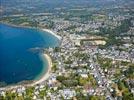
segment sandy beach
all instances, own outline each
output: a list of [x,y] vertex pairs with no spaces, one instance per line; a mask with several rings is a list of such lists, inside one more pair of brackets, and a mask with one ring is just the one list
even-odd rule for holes
[[[40,84],[47,80],[49,78],[51,70],[52,65],[52,61],[49,55],[47,54],[43,54],[43,59],[44,57],[46,61],[47,59],[48,65],[46,71],[45,70],[44,74],[40,79],[36,80],[32,80],[31,83],[29,80],[29,83],[24,83],[20,84],[22,83],[19,84],[6,86],[4,87],[0,87],[0,90],[7,90],[16,89],[24,86],[25,87],[34,86],[38,84]],[[61,37],[56,34],[52,31],[48,29],[41,29],[41,30],[51,34],[60,40],[61,40]]]
[[45,54],[43,54],[43,56],[47,61],[48,63],[47,70],[41,78],[32,82],[32,83],[23,84],[17,85],[8,86],[0,88],[0,90],[10,90],[20,88],[24,86],[25,87],[36,86],[34,85],[40,84],[47,80],[49,78],[51,70],[52,65],[52,61],[49,55]]
[[35,28],[28,26],[18,26],[13,24],[1,22],[1,23],[9,25],[15,27],[25,28],[34,29],[38,29],[49,33],[54,36],[60,40],[61,40],[61,37],[54,32],[48,29],[45,29]]
[[52,63],[50,56],[46,54],[43,54],[44,58],[46,58],[46,59],[48,63],[47,70],[45,74],[38,80],[34,82],[31,84],[29,85],[32,86],[33,86],[41,83],[48,79],[51,71]]
[[61,37],[60,36],[56,34],[52,31],[48,29],[43,29],[41,30],[47,32],[51,34],[60,40],[61,40]]

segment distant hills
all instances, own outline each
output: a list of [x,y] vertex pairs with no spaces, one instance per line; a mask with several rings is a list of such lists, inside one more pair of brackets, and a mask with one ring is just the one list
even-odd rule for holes
[[18,4],[19,3],[23,3],[28,5],[30,3],[35,4],[33,3],[39,4],[43,3],[48,4],[56,4],[54,5],[59,4],[72,4],[70,3],[77,4],[85,4],[90,3],[94,4],[99,3],[97,4],[108,3],[117,3],[118,2],[119,3],[132,1],[134,0],[1,0],[1,4],[6,4],[4,5],[8,4],[9,6],[9,4],[14,5],[17,3]]
[[119,5],[123,6],[122,5],[130,4],[128,5],[133,5],[134,3],[134,1],[132,0],[1,0],[0,3],[1,1],[1,6],[0,8],[4,9],[4,13],[9,14],[9,13],[13,13],[13,10],[17,12],[19,12],[15,10],[19,9],[17,10],[20,10],[18,11],[23,13],[26,12],[34,12],[32,11],[37,12],[44,12],[44,10],[57,8],[61,7],[65,7],[67,8],[81,6],[87,7],[104,8],[113,7],[117,5],[119,6]]
[[18,4],[22,5],[21,4],[29,5],[33,4],[34,5],[44,5],[42,4],[47,5],[56,5],[54,6],[58,5],[62,5],[66,4],[71,5],[75,4],[78,5],[84,5],[82,4],[86,5],[89,4],[94,5],[99,4],[99,5],[103,4],[107,4],[112,3],[110,4],[115,3],[121,3],[130,2],[134,2],[133,0],[1,0],[0,3],[1,1],[1,5],[6,5],[10,6],[8,5],[14,6],[12,5],[16,6],[14,5],[18,6],[16,5]]

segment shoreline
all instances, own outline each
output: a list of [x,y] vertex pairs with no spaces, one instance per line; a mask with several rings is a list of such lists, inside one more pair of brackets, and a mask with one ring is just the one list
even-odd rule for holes
[[54,36],[60,40],[61,40],[61,37],[52,31],[48,29],[41,29],[41,30],[46,32],[49,33]]
[[35,29],[46,32],[54,36],[60,40],[61,40],[61,36],[58,35],[54,32],[49,29],[37,27],[25,26],[18,25],[20,26],[18,26],[14,24],[2,22],[0,22],[0,23],[14,27],[20,28],[24,28]]
[[45,81],[49,78],[52,66],[52,61],[49,55],[47,54],[43,54],[43,61],[45,57],[45,59],[46,59],[48,63],[46,72],[44,73],[42,77],[34,81],[32,81],[34,82],[30,84],[30,86],[34,86],[38,84],[40,84]]
[[[42,83],[48,79],[50,75],[52,65],[52,61],[49,55],[47,54],[42,54],[43,56],[43,61],[44,59],[47,60],[48,63],[46,72],[42,75],[44,76],[40,76],[42,77],[36,80],[33,80],[33,82],[29,83],[25,83],[21,84],[21,83],[18,85],[11,85],[3,87],[0,87],[0,91],[3,90],[9,90],[16,89],[22,87],[31,87]],[[30,81],[31,81],[31,80],[27,80]]]
[[[43,52],[43,59],[44,57],[46,61],[47,59],[48,65],[46,70],[40,78],[36,80],[32,79],[34,80],[26,80],[27,83],[20,83],[22,82],[11,85],[8,85],[4,87],[0,87],[0,90],[9,90],[16,89],[22,87],[28,87],[37,85],[42,83],[48,79],[50,75],[52,65],[52,61],[49,55],[48,54],[44,54]],[[27,27],[23,26],[19,26],[8,23],[3,23],[1,24],[5,24],[15,27],[19,27],[32,29],[36,29],[42,31],[47,32],[47,33],[52,35],[58,39],[61,40],[61,37],[60,36],[56,34],[52,31],[48,29],[38,28],[40,27],[35,28],[28,26],[30,27],[25,26]]]
[[18,26],[14,24],[5,22],[0,22],[0,24],[4,24],[7,25],[18,28],[26,28],[33,29],[37,29],[35,27],[27,26],[18,25]]

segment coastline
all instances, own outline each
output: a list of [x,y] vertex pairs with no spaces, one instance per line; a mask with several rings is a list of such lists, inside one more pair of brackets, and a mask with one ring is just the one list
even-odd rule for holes
[[0,22],[0,24],[4,24],[7,25],[18,28],[26,28],[33,29],[37,29],[35,27],[27,26],[17,25],[10,23],[4,22]]
[[32,80],[34,81],[30,83],[25,83],[17,85],[11,85],[3,87],[0,87],[0,90],[10,90],[19,88],[24,87],[31,87],[42,83],[48,79],[50,75],[52,65],[52,61],[49,55],[47,54],[43,54],[43,61],[45,57],[45,59],[46,59],[48,63],[47,67],[47,71],[44,73],[42,77],[36,80]]
[[18,26],[14,24],[2,22],[0,22],[0,23],[12,26],[13,27],[23,28],[36,29],[47,32],[48,33],[49,33],[54,36],[60,40],[61,40],[61,37],[54,32],[49,29],[37,27],[25,26],[19,26],[21,25]]
[[45,58],[46,59],[48,63],[47,68],[47,70],[44,74],[40,79],[36,80],[32,83],[31,82],[30,86],[34,86],[38,84],[40,84],[49,78],[51,70],[52,65],[52,61],[49,55],[47,54],[43,54],[43,60]]
[[46,32],[49,33],[54,36],[60,40],[61,40],[61,37],[52,31],[48,29],[41,29],[41,30]]
[[14,24],[2,22],[0,22],[0,23],[12,26],[13,27],[24,28],[35,29],[43,31],[48,33],[54,36],[58,39],[61,40],[61,37],[54,32],[49,29],[37,27],[25,26],[19,26],[21,25],[18,26]]
[[[49,78],[51,70],[52,65],[52,61],[49,55],[48,54],[44,54],[43,52],[43,59],[44,57],[46,61],[47,59],[48,65],[46,71],[45,71],[41,77],[42,78],[40,78],[36,80],[31,80],[25,81],[28,83],[23,83],[19,82],[21,83],[16,83],[16,84],[3,87],[0,87],[0,90],[9,90],[16,89],[22,87],[27,87],[34,86],[38,84],[40,84],[47,80]],[[2,23],[2,24],[6,24],[14,27],[20,27],[24,28],[37,29],[42,31],[47,32],[47,33],[52,35],[58,39],[61,40],[61,37],[60,36],[56,34],[52,31],[48,29],[37,28],[33,28],[29,26],[30,27],[20,26],[19,26],[11,24],[6,23]]]

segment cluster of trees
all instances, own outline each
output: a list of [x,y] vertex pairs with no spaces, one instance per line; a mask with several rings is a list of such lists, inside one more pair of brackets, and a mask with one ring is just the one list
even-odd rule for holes
[[25,23],[25,26],[36,27],[37,27],[38,24],[39,23],[26,17],[18,17],[10,18],[10,17],[4,20],[7,21],[12,24],[16,25],[20,25]]
[[81,53],[77,52],[72,55],[76,57],[76,58],[80,58],[84,61],[88,60],[90,56],[91,55],[89,55],[85,53]]
[[46,24],[46,28],[50,29],[54,27],[54,22],[53,21],[49,21],[47,25]]
[[[10,91],[6,91],[5,97],[1,96],[0,95],[0,100],[33,100],[33,97],[35,88],[34,87],[31,87],[27,88],[25,92],[27,93],[23,93],[22,96],[19,96],[17,92],[15,93],[13,93],[13,92],[9,90]],[[46,89],[45,89],[41,91],[39,91],[39,93],[38,97],[42,99],[43,99],[46,94]]]
[[54,50],[54,52],[60,52],[61,50],[61,48],[59,47],[55,47]]
[[124,33],[128,31],[129,31],[129,30],[132,25],[131,20],[133,19],[131,18],[127,19],[126,19],[122,21],[121,20],[121,25],[116,27],[117,28],[112,29],[108,28],[105,28],[101,27],[100,29],[100,33],[97,34],[101,35],[106,36],[106,35],[113,36],[118,36],[122,33]]
[[77,100],[106,100],[104,96],[93,96],[91,95],[85,96],[81,93],[78,93],[76,96]]
[[75,78],[74,77],[74,76],[69,77],[61,76],[57,76],[57,80],[63,84],[64,86],[69,87],[77,86],[79,83],[77,79]]
[[122,93],[123,98],[121,99],[126,100],[134,100],[134,95],[130,92],[127,82],[124,80],[120,81],[120,79],[117,84],[118,84],[118,88]]
[[27,99],[31,100],[33,96],[34,88],[35,87],[29,87],[31,88],[27,88],[26,91],[26,100],[29,100]]
[[109,39],[106,40],[107,42],[106,46],[115,45],[113,44],[119,45],[123,42],[120,40],[118,40],[114,37],[119,36],[120,36],[122,32],[123,33],[128,32],[130,28],[132,25],[131,20],[133,19],[132,18],[126,19],[121,22],[121,25],[113,29],[107,28],[102,28],[101,26],[100,31],[98,34],[98,35],[105,36]]
[[[74,86],[78,86],[79,85],[79,86],[85,86],[86,84],[88,84],[92,86],[95,87],[97,84],[96,80],[94,78],[92,75],[88,75],[88,77],[87,78],[82,78],[81,76],[75,74],[75,75],[70,75],[70,77],[65,77],[65,76],[57,76],[57,80],[62,83],[63,85],[67,87],[74,87]],[[76,75],[76,76],[75,75]]]
[[[18,96],[18,94],[16,93],[12,93],[11,91],[7,91],[5,95],[7,95],[5,97],[1,96],[0,95],[0,100],[24,100],[24,96],[23,98],[23,96]],[[29,100],[27,99],[25,99],[25,100]]]
[[[134,100],[134,96],[131,92],[131,88],[134,88],[133,82],[132,84],[130,81],[127,81],[129,80],[127,79],[132,80],[134,79],[134,64],[127,64],[129,63],[121,62],[129,67],[128,68],[128,69],[121,73],[124,74],[126,78],[125,78],[122,80],[118,80],[117,85],[118,89],[122,95],[121,99],[122,97],[122,100]],[[117,91],[114,91],[113,94],[113,96],[118,96]]]
[[132,65],[129,65],[129,67],[124,73],[125,76],[130,79],[134,79],[134,64],[130,64]]
[[97,83],[93,76],[92,75],[88,75],[88,78],[85,78],[79,77],[79,85],[83,86],[87,84],[88,84],[94,87],[98,84]]
[[111,59],[98,57],[98,62],[103,69],[110,68],[112,68],[112,60]]
[[54,72],[58,69],[56,63],[54,63],[52,67],[52,69]]

